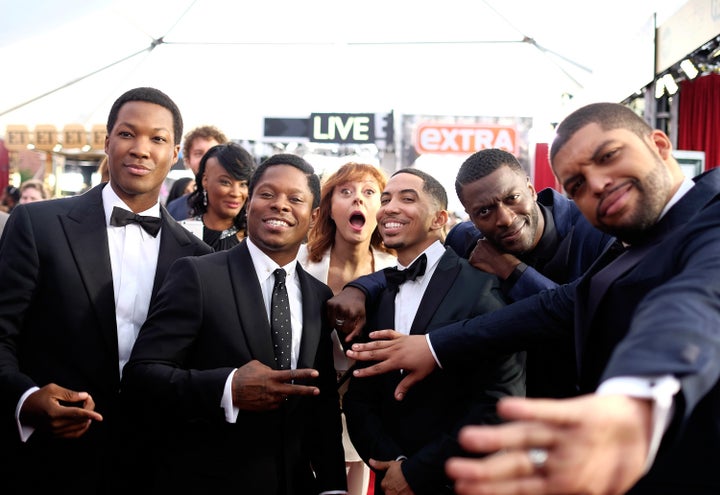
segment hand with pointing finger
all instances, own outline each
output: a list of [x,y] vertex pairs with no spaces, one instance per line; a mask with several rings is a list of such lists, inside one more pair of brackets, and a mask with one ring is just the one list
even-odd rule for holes
[[370,333],[371,342],[353,344],[352,349],[346,352],[348,357],[359,361],[379,361],[375,364],[354,370],[354,376],[359,378],[373,376],[395,370],[404,370],[405,376],[394,391],[396,400],[402,400],[410,387],[426,377],[436,368],[436,363],[428,345],[425,335],[405,335],[393,330],[381,330]]
[[305,383],[320,376],[318,371],[313,369],[279,370],[272,369],[256,360],[253,360],[238,368],[233,375],[232,382],[232,392],[233,404],[241,410],[256,411],[266,411],[276,409],[290,396],[318,395],[320,391],[316,386],[301,385],[294,382],[301,382]]
[[51,383],[30,394],[24,402],[20,414],[21,422],[38,430],[48,432],[56,438],[77,438],[85,434],[91,425],[92,421],[102,421],[104,417],[94,410],[95,404],[91,396],[86,392],[77,392]]

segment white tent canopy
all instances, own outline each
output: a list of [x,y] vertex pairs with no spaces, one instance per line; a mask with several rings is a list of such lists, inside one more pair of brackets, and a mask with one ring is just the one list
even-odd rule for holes
[[533,117],[537,123],[555,122],[573,106],[595,100],[620,101],[653,79],[652,16],[656,12],[660,23],[686,2],[679,0],[519,0],[367,1],[325,0],[267,0],[255,2],[212,0],[91,0],[59,2],[51,0],[0,1],[0,62],[3,66],[3,80],[0,86],[0,137],[8,124],[34,125],[79,123],[88,126],[104,123],[112,101],[124,91],[135,86],[156,86],[174,98],[183,112],[187,128],[206,123],[217,125],[234,139],[261,139],[263,117],[304,117],[313,112],[388,112],[415,114]]

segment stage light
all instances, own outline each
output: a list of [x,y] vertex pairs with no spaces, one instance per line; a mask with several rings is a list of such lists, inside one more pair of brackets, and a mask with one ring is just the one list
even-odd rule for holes
[[660,78],[655,81],[655,99],[659,99],[663,96],[665,88],[663,80],[663,78]]
[[681,68],[690,80],[694,79],[698,75],[699,71],[690,59],[684,59],[680,64]]
[[668,73],[663,76],[663,83],[669,95],[674,95],[679,89],[677,84],[672,74]]

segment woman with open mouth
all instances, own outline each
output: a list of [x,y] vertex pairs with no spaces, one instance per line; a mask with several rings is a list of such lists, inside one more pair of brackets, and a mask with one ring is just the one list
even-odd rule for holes
[[[383,171],[373,165],[350,162],[344,165],[323,181],[318,219],[308,234],[308,243],[301,246],[297,259],[306,271],[328,285],[336,296],[347,283],[359,277],[384,268],[398,265],[393,251],[385,248],[377,228],[376,214],[380,206],[380,195],[385,186],[387,179]],[[371,473],[352,445],[346,432],[343,415],[343,437],[348,478],[348,495],[366,495]],[[333,339],[335,346],[335,367],[337,372],[341,398],[346,384],[345,376],[353,362],[345,356],[341,338],[333,331]],[[336,328],[344,322],[335,321]]]

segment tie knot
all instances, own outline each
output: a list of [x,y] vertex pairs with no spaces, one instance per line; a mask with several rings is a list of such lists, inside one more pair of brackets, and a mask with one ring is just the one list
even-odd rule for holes
[[274,269],[275,282],[276,284],[280,284],[285,283],[286,276],[286,272],[283,268],[279,268],[275,270]]
[[148,233],[154,237],[156,237],[161,227],[162,222],[161,218],[156,217],[139,215],[119,207],[114,207],[111,215],[110,224],[114,226],[125,226],[131,223],[136,223]]
[[389,289],[390,288],[396,290],[405,282],[409,280],[414,280],[425,273],[427,261],[427,255],[423,254],[406,269],[402,270],[395,268],[388,268],[384,269],[385,274]]

